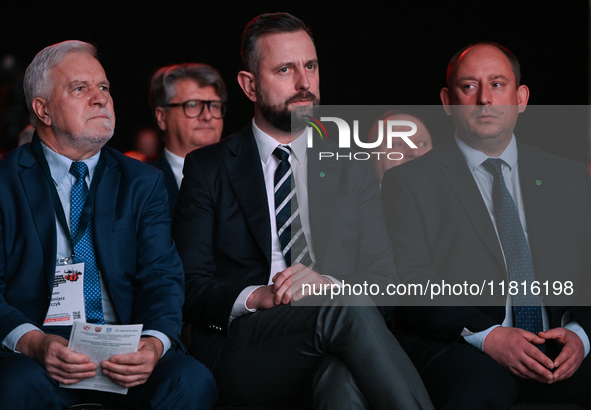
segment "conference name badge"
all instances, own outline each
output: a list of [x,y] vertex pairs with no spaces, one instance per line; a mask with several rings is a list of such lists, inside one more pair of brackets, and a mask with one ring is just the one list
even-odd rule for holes
[[84,263],[75,263],[77,264],[57,265],[56,267],[53,290],[48,311],[44,323],[45,326],[61,326],[72,325],[74,320],[85,320],[84,287]]

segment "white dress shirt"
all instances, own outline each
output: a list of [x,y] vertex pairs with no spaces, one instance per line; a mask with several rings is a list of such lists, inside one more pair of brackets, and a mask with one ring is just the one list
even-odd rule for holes
[[[499,241],[492,196],[493,176],[483,165],[489,156],[469,146],[456,135],[455,140],[461,152],[464,157],[478,187],[489,214]],[[507,148],[496,158],[503,159],[502,170],[503,175],[507,187],[516,205],[527,243],[529,244],[523,198],[521,192],[518,169],[518,151],[514,134]],[[482,350],[483,344],[486,337],[497,326],[512,327],[513,323],[512,305],[510,295],[508,295],[507,300],[505,318],[501,325],[495,325],[481,332],[473,333],[466,329],[461,333],[466,342]],[[589,339],[584,330],[576,320],[571,320],[570,315],[564,315],[562,326],[576,333],[582,339],[585,349],[585,356],[589,353],[590,347]],[[548,330],[549,326],[547,311],[542,309],[543,330]]]
[[164,148],[164,154],[165,158],[168,162],[171,168],[176,180],[178,188],[180,189],[181,184],[183,177],[183,170],[185,158],[177,155],[173,153],[166,148]]
[[[305,133],[288,144],[281,144],[258,128],[253,118],[252,122],[253,132],[257,144],[262,165],[269,209],[271,233],[271,267],[267,285],[271,285],[273,276],[287,268],[283,255],[276,224],[274,196],[274,175],[280,161],[273,155],[273,151],[280,145],[287,145],[291,147],[292,153],[289,158],[295,185],[302,226],[312,261],[316,262],[310,227],[308,201],[307,178],[307,151]],[[231,319],[257,310],[246,307],[247,298],[260,286],[249,286],[240,293],[233,306],[231,314]],[[341,282],[331,276],[324,275],[340,286]]]
[[[53,180],[64,211],[69,230],[70,228],[71,194],[72,188],[76,181],[76,177],[69,172],[72,162],[72,160],[55,152],[42,143],[43,152],[47,160],[51,174]],[[104,319],[106,324],[121,324],[113,304],[105,287],[99,270],[99,275]],[[70,248],[69,237],[69,232],[65,233],[61,225],[58,221],[56,216],[57,248],[56,259],[65,258],[71,256],[73,252]],[[11,331],[5,338],[2,343],[6,348],[12,351],[16,351],[16,345],[22,336],[26,333],[33,330],[41,330],[32,324],[22,324]],[[170,338],[166,335],[158,331],[152,330],[142,331],[142,335],[153,336],[158,338],[163,344],[163,355],[169,349],[172,343]],[[82,161],[87,165],[89,173],[86,178],[87,187],[90,187],[94,172],[100,156],[100,152],[95,155]]]

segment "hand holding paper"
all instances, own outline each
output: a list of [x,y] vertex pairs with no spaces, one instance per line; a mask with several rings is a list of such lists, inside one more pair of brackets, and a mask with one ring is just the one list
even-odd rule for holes
[[[80,353],[89,359],[97,370],[95,376],[84,380],[72,385],[61,384],[60,387],[79,389],[97,390],[122,394],[127,394],[128,387],[143,383],[147,377],[140,383],[134,378],[135,384],[131,383],[124,384],[119,382],[116,378],[112,377],[113,371],[110,360],[116,357],[115,361],[125,358],[132,357],[139,362],[135,355],[142,357],[149,352],[137,352],[143,325],[98,325],[75,321],[72,330],[69,343],[69,347],[72,351]],[[130,376],[135,369],[124,366]],[[149,371],[148,376],[151,372],[160,355],[158,356]],[[160,354],[162,353],[162,344],[158,340]],[[103,364],[107,364],[106,372],[101,368]],[[147,370],[142,367],[142,375]],[[101,363],[98,369],[96,363]]]
[[74,384],[96,375],[97,364],[91,362],[89,357],[85,355],[76,353],[68,348],[68,341],[60,336],[47,334],[34,330],[23,335],[16,346],[17,350],[26,355],[33,358],[44,367],[50,376],[59,382],[67,384]]
[[163,347],[161,341],[154,337],[143,337],[139,343],[139,351],[124,355],[119,355],[113,356],[107,361],[101,363],[103,373],[116,383],[127,388],[136,386],[145,383],[152,372],[159,359],[162,355]]

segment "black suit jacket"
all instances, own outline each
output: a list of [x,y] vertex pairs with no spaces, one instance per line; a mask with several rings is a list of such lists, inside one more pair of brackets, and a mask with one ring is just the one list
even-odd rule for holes
[[168,195],[170,215],[171,219],[173,215],[179,191],[175,176],[169,163],[163,153],[157,160],[148,162],[151,165],[162,171],[164,175],[164,182]]
[[[389,233],[393,244],[398,272],[403,282],[439,281],[444,278],[452,278],[457,283],[466,279],[470,283],[482,284],[484,280],[506,281],[506,271],[501,248],[490,217],[475,181],[456,143],[453,139],[421,157],[388,171],[383,179],[382,196],[385,216]],[[575,295],[556,298],[545,298],[551,328],[560,326],[563,313],[567,310],[574,314],[587,333],[591,336],[591,322],[588,308],[573,305],[589,304],[588,292],[591,269],[591,183],[587,169],[581,164],[551,155],[532,147],[518,144],[518,161],[520,182],[524,204],[529,240],[537,281],[550,281],[550,291],[554,280],[572,280],[575,284]],[[496,286],[496,297],[482,297],[466,302],[472,306],[489,305],[480,307],[398,307],[395,314],[397,328],[429,338],[450,343],[458,340],[463,329],[480,331],[502,322],[505,315],[505,296],[500,295]]]
[[[192,349],[194,355],[211,368],[214,364],[228,330],[229,318],[234,302],[243,289],[251,285],[267,285],[270,271],[271,255],[271,239],[269,210],[260,156],[250,125],[244,130],[225,139],[217,144],[199,149],[186,156],[183,178],[173,222],[173,236],[184,264],[186,279],[186,301],[184,309],[184,319],[193,325]],[[316,147],[308,150],[308,182],[310,223],[318,272],[354,283],[397,283],[391,248],[383,222],[377,181],[370,161],[340,160],[317,161],[319,151],[335,151],[335,146],[325,141],[315,141]]]
[[[94,240],[97,264],[118,316],[123,324],[142,323],[145,330],[157,330],[167,335],[180,345],[181,310],[184,294],[182,265],[170,236],[170,222],[167,198],[164,188],[162,173],[111,148],[105,146],[100,154],[106,157],[106,168],[97,190],[93,214]],[[31,323],[41,327],[48,309],[54,280],[56,257],[56,219],[48,183],[30,145],[25,144],[0,159],[0,340],[20,324]]]

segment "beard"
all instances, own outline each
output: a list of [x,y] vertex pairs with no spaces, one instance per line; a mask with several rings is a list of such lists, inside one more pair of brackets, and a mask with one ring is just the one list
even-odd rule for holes
[[[299,132],[305,129],[307,125],[304,116],[312,116],[314,106],[319,104],[320,98],[308,91],[302,91],[289,98],[285,103],[275,105],[269,104],[258,86],[256,92],[257,100],[257,104],[262,115],[268,122],[276,128],[284,132]],[[313,106],[294,106],[290,111],[289,106],[292,102],[307,100],[312,102]],[[295,114],[292,119],[292,114]]]
[[[109,117],[101,120],[94,119],[93,122],[100,121],[100,124],[94,124],[77,133],[71,133],[65,132],[57,128],[52,121],[51,127],[55,135],[63,140],[69,148],[82,152],[98,151],[111,139],[114,134],[114,117],[108,110],[100,111],[100,115],[105,115]],[[87,114],[87,120],[97,113]]]

